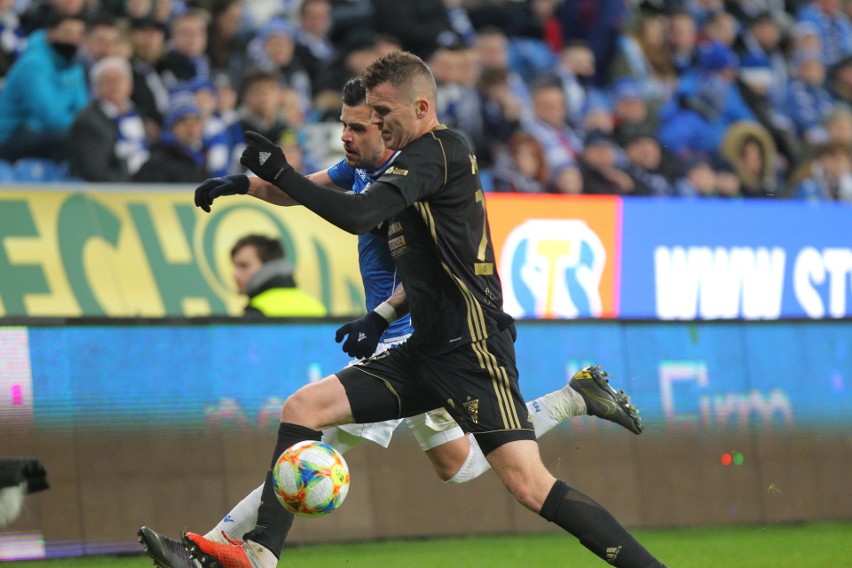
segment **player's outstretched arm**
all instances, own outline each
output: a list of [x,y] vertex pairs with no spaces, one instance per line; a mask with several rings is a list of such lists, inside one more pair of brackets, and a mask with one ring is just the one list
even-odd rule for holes
[[[293,206],[301,204],[289,195],[283,192],[276,186],[258,177],[250,176],[248,194],[269,203],[280,206]],[[322,186],[335,188],[337,187],[332,181],[328,174],[328,169],[310,174],[306,177],[313,182]]]
[[403,210],[407,205],[401,194],[392,186],[378,182],[372,185],[369,190],[357,194],[350,192],[341,192],[317,184],[295,172],[287,162],[283,152],[280,148],[258,133],[249,131],[245,133],[247,144],[240,162],[263,179],[271,183],[331,223],[346,231],[356,234],[365,233],[386,219]]
[[[247,194],[269,203],[280,206],[288,206],[301,205],[297,201],[274,185],[258,177],[241,174],[235,174],[206,180],[195,190],[195,205],[209,213],[213,202],[216,198],[226,195],[234,195]],[[329,176],[326,169],[309,175],[308,179],[320,185],[331,187],[336,187]]]

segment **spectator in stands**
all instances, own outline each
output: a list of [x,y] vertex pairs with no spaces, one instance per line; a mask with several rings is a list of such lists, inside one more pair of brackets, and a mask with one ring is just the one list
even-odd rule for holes
[[[50,22],[59,16],[77,16],[85,19],[87,15],[85,12],[87,0],[43,0],[41,1],[24,2],[23,5],[28,5],[20,17],[20,21],[24,35],[29,36],[32,32],[49,27]],[[20,6],[21,2],[16,4]]]
[[586,0],[565,0],[560,6],[558,10],[566,43],[574,39],[584,40],[594,54],[595,66],[594,86],[602,87],[608,81],[610,64],[615,55],[619,35],[627,15],[627,4],[621,0],[597,0],[593,2]]
[[716,182],[716,174],[709,159],[703,156],[693,156],[682,163],[682,174],[675,184],[675,194],[681,197],[713,197],[717,195]]
[[832,65],[844,57],[852,53],[852,24],[842,9],[841,0],[811,0],[798,11],[797,18],[798,22],[807,22],[812,24],[817,28],[821,43],[822,60],[825,65]]
[[720,11],[711,15],[704,27],[704,34],[706,40],[718,42],[728,47],[733,47],[738,37],[739,31],[739,24],[735,18],[729,13],[724,11]]
[[668,35],[668,45],[671,51],[671,63],[677,75],[681,75],[698,69],[698,29],[694,18],[689,11],[676,11],[670,16]]
[[689,0],[686,4],[699,29],[703,29],[714,15],[725,10],[724,0]]
[[19,15],[15,8],[15,0],[0,0],[0,78],[4,77],[14,61],[23,51],[26,46],[26,37],[20,22]]
[[255,67],[268,70],[276,74],[282,88],[291,90],[296,93],[299,106],[303,113],[309,110],[311,103],[312,90],[310,77],[296,54],[295,29],[287,20],[276,19],[271,21],[261,28],[255,39],[248,45],[250,62]]
[[522,123],[523,130],[533,135],[545,150],[545,155],[548,168],[553,176],[552,183],[558,192],[577,193],[576,176],[567,172],[577,169],[577,159],[582,148],[582,141],[567,122],[565,96],[558,82],[543,80],[533,85],[533,119]]
[[414,2],[401,2],[397,0],[373,0],[375,29],[385,33],[390,34],[399,39],[404,50],[409,51],[426,60],[436,48],[439,36],[445,32],[453,33],[446,8],[442,0],[418,0]]
[[207,54],[210,61],[212,74],[224,74],[233,82],[237,82],[241,77],[245,60],[245,46],[241,32],[244,14],[243,3],[239,0],[212,0],[210,7],[210,21],[207,34]]
[[242,129],[255,131],[274,141],[280,140],[281,136],[290,126],[281,103],[282,98],[277,76],[271,72],[260,69],[253,69],[248,72],[244,78],[241,98],[242,102],[237,111]]
[[152,147],[150,158],[133,177],[133,181],[149,183],[199,183],[212,176],[206,166],[206,158],[203,145],[203,124],[200,110],[191,98],[184,95],[173,101],[164,121],[164,129],[160,141]]
[[239,293],[248,296],[249,300],[244,312],[246,317],[324,317],[328,312],[322,303],[299,288],[294,278],[295,267],[286,260],[282,243],[279,239],[253,234],[242,237],[231,248],[231,259],[233,266],[233,276]]
[[781,47],[781,31],[778,24],[770,12],[761,12],[747,22],[747,26],[740,35],[736,45],[736,49],[742,65],[746,60],[753,61],[765,61],[768,67],[768,72],[767,76],[769,80],[768,91],[772,104],[778,106],[785,97],[785,91],[788,77],[787,62]]
[[626,77],[614,84],[610,91],[612,99],[612,110],[614,125],[614,133],[619,143],[628,138],[635,132],[656,132],[659,128],[656,113],[651,113],[643,95],[643,91],[637,82]]
[[787,51],[791,53],[802,50],[814,50],[822,52],[822,40],[819,29],[813,22],[807,21],[799,21],[791,29],[789,46],[787,46]]
[[65,159],[65,139],[76,114],[88,103],[89,93],[83,67],[75,57],[85,32],[85,23],[81,16],[57,14],[49,22],[46,30],[40,30],[30,35],[28,48],[11,67],[0,95],[0,159],[13,161],[26,155],[61,161]]
[[532,135],[524,132],[517,132],[509,138],[504,150],[497,154],[493,170],[494,188],[495,192],[516,193],[546,193],[550,191],[549,185],[551,177],[541,145]]
[[620,149],[609,133],[594,131],[587,134],[581,156],[579,161],[582,178],[582,194],[591,194],[635,195],[642,187],[636,185],[631,176],[617,166]]
[[719,159],[714,162],[714,166],[717,196],[721,198],[733,199],[742,197],[741,191],[742,183],[741,179],[732,164],[726,160]]
[[557,10],[562,0],[533,0],[531,9],[535,18],[541,26],[541,38],[554,54],[559,54],[564,46],[564,36],[560,19],[558,17]]
[[332,24],[332,8],[330,0],[304,0],[299,7],[298,20],[298,27],[296,33],[296,52],[313,84],[319,80],[324,70],[330,63],[334,56],[334,47],[329,38],[329,34]]
[[641,90],[641,96],[661,101],[667,99],[676,85],[677,75],[671,57],[671,50],[666,37],[668,19],[660,10],[639,10],[638,18],[633,25],[634,31],[622,34],[619,39],[619,48],[610,71],[611,82],[616,83],[626,79],[636,82]]
[[829,77],[827,87],[832,97],[836,100],[852,106],[852,56],[848,56],[837,62],[829,71]]
[[810,201],[835,201],[852,202],[852,159],[850,159],[850,147],[842,142],[832,141],[819,146],[813,159],[792,177],[792,198]]
[[852,109],[844,104],[837,104],[830,113],[825,116],[823,126],[826,132],[826,141],[840,141],[848,144],[852,148]]
[[171,91],[177,90],[181,83],[188,83],[196,78],[209,79],[211,75],[211,65],[207,52],[207,29],[210,15],[204,9],[192,8],[177,16],[172,20],[169,47],[161,66],[160,73],[167,88]]
[[624,169],[632,179],[635,186],[634,195],[670,196],[674,195],[674,181],[676,174],[673,167],[676,162],[660,145],[653,132],[648,130],[636,130],[623,138],[622,146],[624,150],[626,162]]
[[509,76],[506,69],[494,68],[483,68],[481,72],[477,90],[480,100],[481,117],[484,139],[490,142],[489,150],[493,153],[497,147],[506,143],[510,136],[520,129],[522,108],[522,103],[514,94],[509,84]]
[[342,103],[341,94],[343,86],[349,79],[362,73],[377,56],[378,38],[372,30],[354,30],[347,33],[340,42],[334,58],[324,71],[318,85],[314,85],[314,113],[322,120],[330,119],[335,121],[339,120],[339,113]]
[[597,93],[588,99],[582,112],[581,124],[579,126],[578,133],[582,139],[586,134],[593,131],[604,132],[611,135],[614,133],[615,123],[612,110],[608,100],[600,94]]
[[586,105],[589,98],[595,95],[596,90],[593,85],[596,69],[595,56],[593,52],[585,42],[575,40],[567,43],[560,54],[554,73],[559,80],[565,95],[566,109],[568,120],[574,127],[579,127],[582,120],[582,112]]
[[234,122],[227,122],[219,112],[218,93],[216,85],[211,80],[197,79],[187,85],[186,93],[193,98],[200,111],[203,125],[203,144],[206,160],[207,169],[216,177],[224,176],[241,170],[239,163],[239,159],[244,147],[243,128],[234,112],[229,118]]
[[144,123],[148,141],[153,142],[159,139],[162,121],[169,104],[169,93],[157,69],[165,56],[165,26],[153,18],[146,17],[130,19],[130,37],[133,48],[133,54],[130,60],[133,72],[133,90],[131,98]]
[[700,71],[682,76],[677,91],[670,101],[660,111],[661,128],[659,134],[661,143],[681,155],[696,153],[712,154],[717,152],[728,125],[741,120],[755,121],[754,116],[743,100],[735,84],[738,62],[735,53],[728,47],[716,42],[708,42],[700,47]]
[[[744,101],[762,127],[768,131],[779,150],[789,164],[794,164],[798,162],[801,156],[802,146],[797,135],[794,123],[784,111],[783,105],[776,104],[773,90],[776,80],[772,66],[764,56],[746,52],[741,61],[737,83],[738,89]],[[786,85],[780,92],[786,92]]]
[[132,90],[132,70],[128,61],[119,57],[105,57],[94,64],[90,73],[94,100],[78,114],[72,126],[68,140],[68,154],[72,176],[95,182],[128,182],[149,157],[143,121],[133,107],[130,97]]
[[822,127],[822,121],[825,115],[833,109],[834,101],[824,85],[826,73],[821,54],[815,51],[803,50],[794,54],[792,65],[796,76],[788,84],[786,101],[784,107],[785,114],[791,118],[798,134],[805,142],[816,143],[825,139],[825,133]]
[[478,31],[474,45],[478,53],[478,58],[483,70],[496,69],[505,71],[507,84],[511,92],[512,97],[521,103],[520,111],[525,118],[531,118],[531,99],[530,88],[518,72],[511,68],[509,60],[509,48],[508,37],[497,27],[484,27]]
[[780,169],[778,161],[778,153],[773,139],[769,132],[759,124],[751,122],[741,122],[731,126],[726,133],[720,153],[733,167],[741,181],[741,194],[746,197],[772,197],[778,194],[778,173]]
[[84,40],[80,48],[79,58],[88,74],[93,65],[104,58],[118,55],[120,39],[120,32],[115,20],[111,16],[99,15],[89,20]]

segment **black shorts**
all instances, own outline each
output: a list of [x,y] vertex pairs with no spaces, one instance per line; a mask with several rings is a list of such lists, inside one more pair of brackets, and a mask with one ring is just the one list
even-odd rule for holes
[[484,454],[513,440],[534,440],[535,436],[528,410],[519,390],[512,329],[508,328],[484,340],[463,345],[452,351],[438,355],[427,354],[417,349],[417,342],[411,340],[393,349],[337,373],[347,393],[356,423],[375,422],[412,416],[443,406],[466,432],[474,433]]

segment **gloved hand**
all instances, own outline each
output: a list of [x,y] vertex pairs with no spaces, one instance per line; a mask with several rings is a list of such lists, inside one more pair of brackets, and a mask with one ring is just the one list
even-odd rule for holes
[[348,336],[342,347],[344,352],[353,357],[362,358],[367,358],[374,354],[382,334],[389,325],[389,322],[375,311],[371,311],[362,318],[349,322],[340,327],[336,332],[335,340],[339,344],[347,334]]
[[216,198],[225,195],[247,194],[250,184],[248,177],[243,174],[235,174],[217,178],[206,179],[195,191],[195,205],[201,208],[206,212],[210,212],[212,203]]
[[273,183],[285,172],[292,169],[280,147],[279,147],[259,133],[252,131],[245,131],[245,137],[247,145],[242,154],[240,163],[268,182]]

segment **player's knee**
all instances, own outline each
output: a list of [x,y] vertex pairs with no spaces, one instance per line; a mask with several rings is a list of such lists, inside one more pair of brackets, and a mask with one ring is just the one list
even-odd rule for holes
[[316,424],[311,424],[311,417],[316,415],[316,411],[315,404],[310,397],[301,388],[288,397],[282,408],[281,415],[282,422],[293,423],[315,428]]
[[533,484],[519,479],[517,482],[505,485],[508,490],[519,503],[528,509],[534,512],[538,512],[543,504],[544,499],[535,488]]

